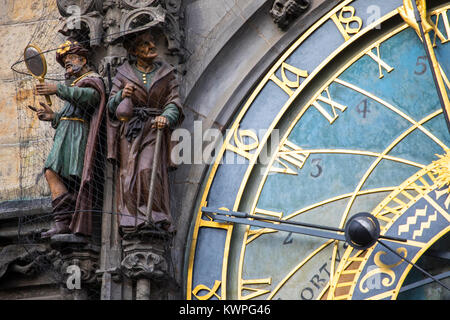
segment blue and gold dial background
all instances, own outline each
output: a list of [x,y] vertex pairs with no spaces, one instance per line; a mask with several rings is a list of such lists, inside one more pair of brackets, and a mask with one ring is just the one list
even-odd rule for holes
[[[399,22],[369,34],[367,7],[374,3],[362,0],[344,2],[320,22],[317,28],[282,58],[282,62],[308,73],[304,80],[279,63],[252,95],[233,125],[220,158],[234,157],[239,160],[232,164],[216,162],[212,169],[200,206],[219,207],[256,213],[270,214],[281,218],[342,228],[349,216],[362,211],[370,212],[404,181],[446,153],[450,138],[424,49],[414,30]],[[189,251],[188,278],[188,299],[313,299],[322,298],[345,251],[343,244],[335,241],[243,226],[230,226],[211,222],[199,213],[193,227],[193,244]],[[258,164],[267,142],[277,129],[282,141],[269,156],[269,163]],[[385,1],[379,3],[384,17],[380,21],[399,20],[395,11],[403,1]],[[349,19],[357,16],[361,19],[351,21],[349,26],[360,31],[346,39],[336,27],[336,21],[340,16]],[[449,65],[450,46],[437,39],[436,51],[445,73]],[[347,45],[365,37],[373,40],[364,42],[345,57],[338,56]],[[274,77],[296,86],[281,90]],[[241,147],[252,143],[259,146],[252,151]],[[440,30],[445,34],[446,30],[441,16]],[[290,172],[277,171],[288,168]]]

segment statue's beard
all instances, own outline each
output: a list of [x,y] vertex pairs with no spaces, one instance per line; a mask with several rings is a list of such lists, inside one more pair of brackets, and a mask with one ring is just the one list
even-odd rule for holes
[[71,79],[75,77],[79,77],[82,70],[84,66],[84,65],[73,64],[69,65],[72,67],[71,70],[66,72],[65,75],[65,79],[67,80]]

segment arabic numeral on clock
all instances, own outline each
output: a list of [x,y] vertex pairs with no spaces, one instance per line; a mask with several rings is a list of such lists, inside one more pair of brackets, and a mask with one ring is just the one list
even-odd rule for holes
[[318,158],[315,159],[312,159],[311,163],[316,167],[316,171],[310,173],[310,176],[314,178],[317,178],[322,175],[323,169],[321,165],[322,159]]
[[293,232],[289,232],[287,236],[283,242],[283,245],[290,244],[293,242],[292,233]]
[[367,99],[363,99],[357,106],[356,109],[359,115],[360,114],[365,119],[367,115],[367,113],[370,113],[370,111],[368,107],[368,101]]
[[426,64],[427,60],[427,56],[419,56],[417,59],[416,63],[416,67],[417,67],[415,71],[414,72],[415,75],[424,75],[427,70],[427,66]]

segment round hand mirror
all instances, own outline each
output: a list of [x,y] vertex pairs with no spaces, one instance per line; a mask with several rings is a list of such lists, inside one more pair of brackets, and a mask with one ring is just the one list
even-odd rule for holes
[[25,49],[24,53],[24,57],[27,68],[34,77],[43,79],[45,77],[47,70],[47,66],[45,58],[40,49],[34,45],[28,45]]
[[[47,65],[46,60],[42,52],[36,45],[30,44],[25,48],[24,53],[24,60],[28,70],[31,74],[41,82],[44,82],[44,78],[47,72]],[[49,96],[45,96],[48,105],[51,107],[52,103]]]

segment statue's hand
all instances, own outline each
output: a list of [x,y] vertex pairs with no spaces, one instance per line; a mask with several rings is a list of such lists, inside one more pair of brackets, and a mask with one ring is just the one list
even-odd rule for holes
[[131,98],[135,89],[135,87],[131,84],[127,83],[122,92],[122,99],[129,97]]
[[53,95],[57,93],[57,85],[52,83],[44,83],[46,82],[42,83],[36,84],[35,90],[35,94],[40,95],[47,95],[45,96]]
[[54,118],[54,113],[48,105],[44,103],[40,102],[40,105],[44,108],[42,109],[37,110],[37,115],[40,121],[52,121]]
[[164,127],[168,126],[168,119],[164,116],[156,116],[154,120],[154,125],[153,123],[152,128],[156,128],[161,129],[166,128]]

